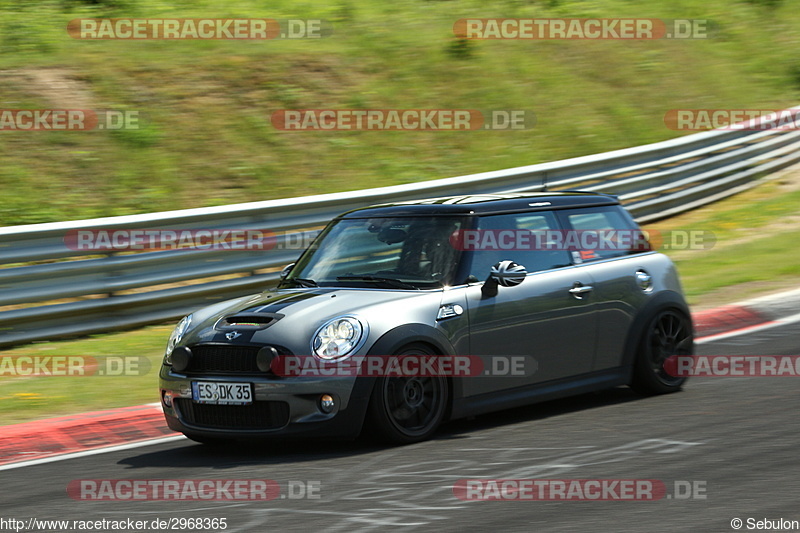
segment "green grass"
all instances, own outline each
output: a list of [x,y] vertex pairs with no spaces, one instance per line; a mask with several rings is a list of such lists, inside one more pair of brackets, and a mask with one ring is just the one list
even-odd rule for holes
[[[800,30],[800,11],[790,2],[687,0],[655,4],[641,0],[556,0],[542,3],[511,0],[492,5],[474,0],[399,0],[394,2],[335,0],[312,2],[277,1],[143,0],[5,0],[0,3],[0,100],[3,108],[76,108],[137,110],[145,117],[143,130],[118,132],[0,132],[0,186],[0,224],[8,225],[196,207],[406,183],[542,162],[663,140],[679,134],[664,127],[663,114],[671,108],[775,108],[800,102],[800,65],[794,37]],[[272,111],[287,108],[425,108],[524,109],[535,111],[539,120],[533,130],[509,132],[278,132],[269,124]],[[317,40],[233,41],[81,41],[66,36],[65,25],[76,17],[218,17],[322,18],[333,24],[333,36]],[[456,41],[451,30],[456,19],[468,17],[614,17],[709,18],[719,27],[714,38],[703,40],[620,41]]]
[[9,424],[40,418],[46,418],[65,414],[158,402],[157,374],[160,367],[167,338],[173,326],[154,326],[134,331],[94,336],[78,340],[37,343],[0,353],[0,357],[37,356],[78,356],[97,359],[110,356],[146,357],[150,363],[148,372],[132,376],[82,376],[0,377],[0,425]]
[[800,236],[800,230],[781,233],[771,234],[760,239],[729,247],[711,250],[689,260],[675,260],[690,304],[701,303],[704,295],[723,288],[756,282],[774,282],[778,280],[794,281],[794,288],[800,286],[800,253],[795,248]]
[[[732,240],[750,237],[766,226],[779,223],[787,217],[800,214],[800,190],[785,192],[780,191],[777,183],[765,183],[755,190],[708,207],[702,209],[691,217],[702,219],[703,230],[712,231],[716,239],[722,244]],[[667,221],[667,224],[680,224],[673,229],[689,230],[698,228],[696,222],[687,224],[679,218]]]
[[662,230],[700,231],[713,233],[715,241],[711,248],[696,250],[664,250],[671,256],[679,271],[687,298],[692,306],[708,307],[753,296],[768,289],[795,288],[800,280],[800,249],[796,244],[800,235],[800,171],[793,169],[776,179],[762,183],[758,187],[703,208],[647,227]]

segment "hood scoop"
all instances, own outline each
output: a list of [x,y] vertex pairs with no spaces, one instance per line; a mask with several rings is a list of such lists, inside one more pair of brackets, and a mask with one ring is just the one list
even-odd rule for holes
[[249,330],[261,330],[266,328],[273,324],[285,316],[279,313],[240,313],[221,318],[215,325],[214,329],[220,331],[227,331],[236,329]]

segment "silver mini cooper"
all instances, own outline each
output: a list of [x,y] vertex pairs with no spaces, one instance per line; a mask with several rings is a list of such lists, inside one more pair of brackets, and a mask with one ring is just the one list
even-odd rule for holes
[[409,443],[429,438],[444,421],[627,384],[644,395],[677,391],[686,380],[666,373],[664,363],[669,356],[693,354],[693,327],[676,270],[669,258],[653,250],[636,223],[614,197],[582,191],[517,195],[455,197],[369,207],[348,212],[331,221],[299,259],[283,271],[277,288],[205,307],[183,318],[171,334],[160,373],[161,400],[168,426],[199,442],[221,442],[229,439],[321,436],[355,438],[364,430],[397,443]]

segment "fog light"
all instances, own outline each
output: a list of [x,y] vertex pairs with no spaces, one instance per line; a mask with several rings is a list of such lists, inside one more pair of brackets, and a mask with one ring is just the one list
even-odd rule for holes
[[192,352],[188,347],[180,346],[173,350],[171,355],[173,371],[182,372],[188,368],[190,364],[192,356]]
[[278,352],[273,346],[268,346],[263,348],[258,351],[256,359],[257,365],[260,371],[265,372],[270,372],[272,363],[278,356]]
[[332,412],[336,407],[334,398],[328,394],[323,394],[320,399],[320,407],[323,412],[327,414]]
[[162,402],[166,407],[171,408],[172,406],[172,394],[171,392],[163,391],[162,389]]

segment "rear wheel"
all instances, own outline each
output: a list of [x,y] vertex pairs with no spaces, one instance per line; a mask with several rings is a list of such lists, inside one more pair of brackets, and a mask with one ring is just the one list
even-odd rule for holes
[[631,387],[636,391],[642,394],[659,394],[673,392],[679,390],[688,378],[671,376],[664,368],[664,363],[668,357],[675,355],[682,356],[693,354],[693,334],[691,321],[685,314],[675,309],[667,309],[659,312],[649,322],[638,347]]
[[[368,409],[369,424],[368,429],[374,432],[380,439],[403,444],[422,441],[433,435],[444,418],[449,398],[449,388],[445,377],[433,376],[411,376],[395,377],[380,377],[375,384]],[[434,352],[424,344],[415,343],[407,346],[399,351],[396,355],[418,355],[435,356]]]

